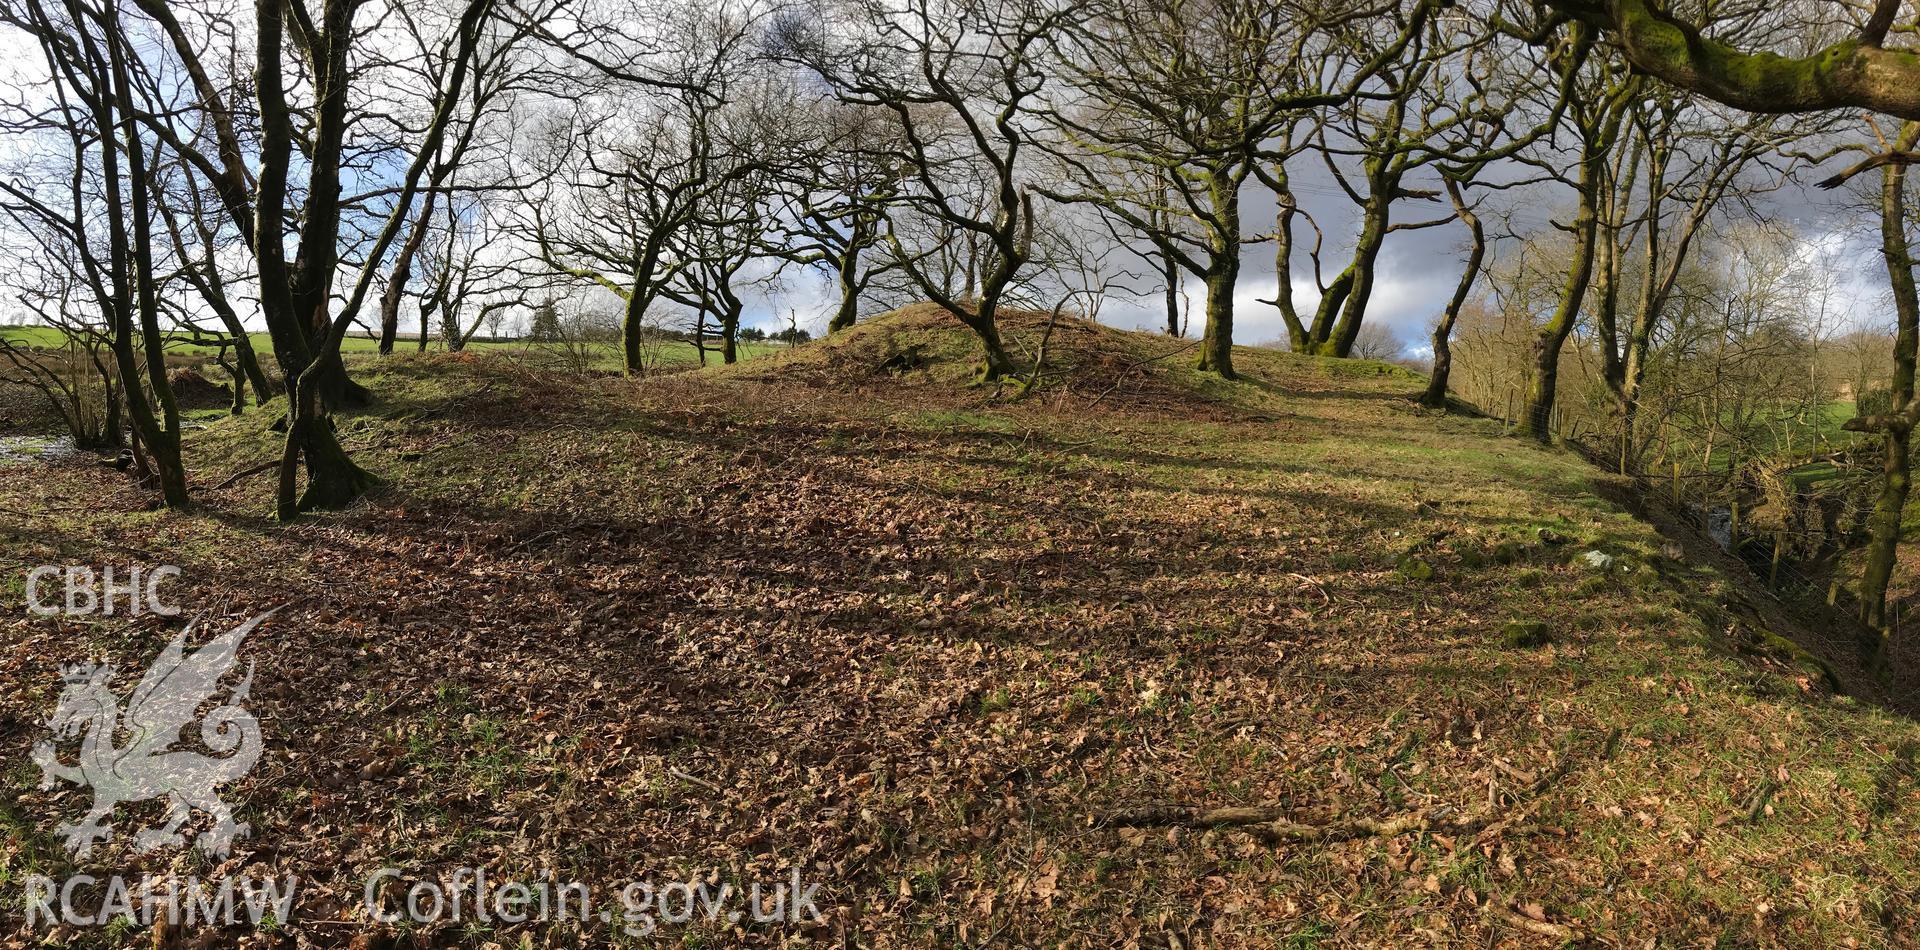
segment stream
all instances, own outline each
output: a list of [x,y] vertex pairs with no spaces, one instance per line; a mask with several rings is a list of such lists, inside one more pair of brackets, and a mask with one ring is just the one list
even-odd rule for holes
[[0,436],[0,465],[12,465],[36,462],[57,462],[70,461],[82,454],[70,436]]

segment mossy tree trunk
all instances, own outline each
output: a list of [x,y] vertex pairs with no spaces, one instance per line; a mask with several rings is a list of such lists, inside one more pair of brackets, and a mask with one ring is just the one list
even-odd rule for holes
[[837,268],[837,282],[839,290],[839,300],[834,314],[828,326],[829,334],[841,332],[854,326],[857,320],[860,301],[860,290],[859,267],[862,245],[858,240],[852,240],[840,257]]
[[1374,282],[1378,259],[1388,230],[1391,207],[1391,191],[1396,185],[1388,185],[1386,193],[1375,192],[1362,210],[1362,228],[1348,272],[1351,276],[1347,283],[1346,292],[1339,304],[1339,319],[1328,336],[1316,342],[1315,352],[1344,358],[1348,356],[1364,320]]
[[1235,378],[1232,356],[1232,341],[1234,314],[1233,296],[1238,274],[1238,261],[1216,257],[1213,270],[1205,276],[1206,299],[1205,304],[1206,325],[1198,365],[1198,369],[1214,372],[1227,379]]
[[[1860,587],[1861,621],[1879,633],[1871,647],[1876,657],[1883,657],[1887,645],[1884,631],[1888,621],[1886,595],[1896,560],[1910,482],[1911,433],[1914,424],[1916,352],[1920,347],[1920,290],[1916,289],[1913,258],[1907,233],[1906,170],[1902,164],[1888,164],[1882,170],[1881,221],[1882,249],[1896,310],[1897,323],[1891,382],[1891,404],[1886,416],[1848,422],[1848,428],[1880,430],[1884,435],[1881,488],[1868,521],[1867,561]],[[1920,122],[1906,122],[1900,129],[1898,147],[1910,150],[1920,138]]]
[[1229,379],[1235,378],[1232,354],[1234,323],[1234,299],[1240,266],[1241,228],[1239,205],[1239,191],[1249,166],[1243,162],[1236,171],[1218,167],[1211,172],[1208,187],[1211,215],[1208,221],[1208,267],[1204,276],[1206,291],[1206,322],[1198,367]]
[[[1568,270],[1555,311],[1544,325],[1537,329],[1531,347],[1533,370],[1518,428],[1521,433],[1543,443],[1553,439],[1552,415],[1556,400],[1559,362],[1563,346],[1578,320],[1592,280],[1600,215],[1601,190],[1607,184],[1608,156],[1618,138],[1624,117],[1631,107],[1638,84],[1631,76],[1611,79],[1597,95],[1583,96],[1568,106],[1580,135],[1581,155],[1574,184],[1577,195],[1576,215],[1570,227],[1574,243],[1569,255]],[[1565,68],[1579,69],[1579,61],[1570,61]]]
[[995,382],[1011,376],[1016,372],[1013,362],[1006,350],[999,334],[994,313],[983,304],[982,314],[968,323],[981,340],[983,351],[982,363],[976,370],[976,377],[984,382]]
[[1308,352],[1311,344],[1307,329],[1300,317],[1294,302],[1292,286],[1293,222],[1299,211],[1284,160],[1273,162],[1270,172],[1261,176],[1275,194],[1276,212],[1274,240],[1275,296],[1272,302],[1279,311],[1288,332],[1290,349],[1298,353]]
[[1432,334],[1433,363],[1428,386],[1420,398],[1420,403],[1433,409],[1446,407],[1451,367],[1451,334],[1460,314],[1467,302],[1484,265],[1486,242],[1484,226],[1464,197],[1458,182],[1448,177],[1445,187],[1456,214],[1469,231],[1469,251],[1461,276]]

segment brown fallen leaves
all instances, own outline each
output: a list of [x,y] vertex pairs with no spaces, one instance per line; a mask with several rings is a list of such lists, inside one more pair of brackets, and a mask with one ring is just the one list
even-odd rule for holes
[[[1732,860],[1691,904],[1670,893],[1674,861],[1705,860],[1601,805],[1659,792],[1678,816],[1724,813],[1756,772],[1721,777],[1719,749],[1782,757],[1746,736],[1785,732],[1796,748],[1864,726],[1788,719],[1727,688],[1745,669],[1704,651],[1671,648],[1677,614],[1642,617],[1655,594],[1625,588],[1573,596],[1582,578],[1532,541],[1536,521],[1555,516],[1558,533],[1629,531],[1540,486],[1582,477],[1580,463],[1467,428],[1440,437],[1400,399],[1408,380],[1342,377],[1316,362],[1249,353],[1251,384],[1202,400],[1179,362],[1113,352],[1098,386],[1009,404],[912,378],[790,378],[769,369],[650,383],[493,373],[488,362],[397,361],[369,380],[384,395],[383,414],[343,420],[392,488],[356,510],[280,529],[260,519],[269,485],[242,479],[192,516],[152,516],[118,475],[89,468],[0,471],[0,507],[38,514],[4,529],[8,572],[36,563],[177,563],[186,571],[177,600],[219,618],[282,606],[254,643],[254,708],[268,727],[269,757],[227,797],[255,827],[233,866],[304,878],[302,911],[277,933],[219,933],[225,944],[389,946],[357,909],[366,873],[396,864],[423,878],[477,864],[495,879],[776,881],[793,867],[823,886],[820,926],[695,925],[675,936],[712,945],[1237,946],[1506,942],[1715,932],[1690,907],[1736,907],[1743,928],[1764,884],[1801,871],[1740,835],[1794,833],[1791,822],[1697,824]],[[110,624],[8,617],[0,631],[0,759],[19,761],[37,738],[59,663],[105,652],[137,670],[177,628],[162,618]],[[8,773],[0,870],[65,867],[50,834],[82,797]],[[600,926],[439,927],[404,936],[422,945],[607,945]],[[1765,936],[1783,943],[1872,931],[1872,918],[1775,900]],[[1821,880],[1848,879],[1920,838],[1896,806],[1873,843],[1826,834],[1837,856]],[[261,450],[223,424],[189,440],[189,457],[211,485]],[[1684,717],[1658,718],[1667,698],[1622,687],[1655,663],[1675,663],[1699,686]],[[1516,654],[1496,642],[1499,622],[1544,613],[1563,632],[1551,650]],[[1413,584],[1393,571],[1410,540],[1450,530],[1421,549],[1437,580]],[[1469,559],[1511,540],[1519,560],[1472,569]],[[1140,802],[1208,802],[1216,807],[1131,813]],[[169,867],[171,859],[112,854],[116,867]],[[78,513],[44,510],[62,497],[98,500]],[[1601,742],[1618,725],[1647,744]]]

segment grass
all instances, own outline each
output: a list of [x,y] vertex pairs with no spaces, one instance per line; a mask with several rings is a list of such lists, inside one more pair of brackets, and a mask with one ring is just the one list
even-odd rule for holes
[[[492,339],[477,337],[466,345],[468,350],[477,353],[495,353],[539,356],[560,354],[561,346],[514,339]],[[0,326],[0,338],[26,346],[49,348],[64,346],[66,341],[63,331],[53,326]],[[667,340],[650,349],[662,367],[683,367],[700,365],[699,351],[689,341]],[[589,347],[590,365],[598,370],[619,371],[623,362],[618,344],[608,343]],[[186,357],[213,357],[219,349],[183,337],[170,340],[167,346],[169,354]],[[368,355],[377,353],[378,338],[365,335],[350,335],[342,341],[341,350],[344,355]],[[739,344],[741,358],[748,359],[786,349],[784,344],[744,341]],[[272,352],[271,339],[266,333],[251,333],[248,338],[256,351],[266,357]],[[417,337],[404,337],[396,342],[396,350],[404,355],[416,352]],[[437,339],[430,342],[429,352],[444,352],[445,344]],[[708,362],[719,363],[718,352],[708,352]]]
[[[381,402],[340,419],[341,438],[389,487],[354,510],[283,527],[268,522],[269,478],[210,487],[277,451],[269,411],[214,421],[187,437],[199,511],[155,514],[121,475],[95,466],[0,462],[0,557],[8,576],[40,563],[175,562],[186,571],[173,599],[224,619],[282,606],[246,649],[257,666],[251,705],[271,727],[267,762],[226,796],[256,828],[238,860],[303,878],[303,913],[281,927],[302,940],[338,944],[370,926],[353,910],[370,869],[400,862],[420,875],[480,863],[495,881],[553,873],[606,886],[639,878],[773,880],[800,866],[834,912],[820,928],[690,927],[669,936],[694,945],[774,944],[791,937],[885,945],[1385,945],[1538,943],[1541,928],[1573,940],[1810,946],[1899,944],[1920,883],[1920,804],[1902,753],[1920,734],[1905,715],[1829,691],[1796,626],[1727,565],[1691,547],[1678,559],[1656,529],[1607,500],[1624,488],[1571,454],[1500,436],[1497,423],[1418,410],[1419,379],[1393,367],[1242,349],[1238,384],[1197,374],[1180,342],[1071,323],[1055,331],[1056,376],[1029,396],[971,383],[972,341],[923,311],[742,365],[639,381],[558,374],[487,356],[353,362]],[[146,617],[105,638],[80,624],[9,616],[0,628],[0,756],[24,758],[61,663],[104,651],[137,672],[181,623]],[[1294,823],[1476,813],[1492,800],[1511,820],[1467,834],[1432,832],[1278,847],[1241,832],[1112,822],[1140,806],[1270,807]],[[81,804],[14,776],[0,796],[22,844],[0,840],[4,868]],[[451,944],[599,944],[604,926],[442,933]],[[1013,316],[1005,331],[1016,353],[1031,353],[1038,322]],[[1507,642],[1511,623],[1544,624],[1545,641]]]
[[[1838,450],[1861,445],[1865,438],[1862,434],[1845,430],[1843,425],[1857,415],[1855,403],[1847,399],[1826,402],[1809,420],[1796,417],[1797,405],[1777,419],[1777,428],[1757,424],[1752,433],[1752,443],[1742,446],[1740,458],[1746,463],[1756,455],[1763,457],[1778,455],[1804,457],[1810,453]],[[1710,470],[1724,472],[1735,456],[1724,444],[1724,433],[1723,443],[1715,448],[1709,463]],[[1678,454],[1687,457],[1699,455],[1698,438],[1688,437],[1681,441],[1695,445],[1690,449],[1682,449]],[[1729,425],[1735,421],[1728,415]]]

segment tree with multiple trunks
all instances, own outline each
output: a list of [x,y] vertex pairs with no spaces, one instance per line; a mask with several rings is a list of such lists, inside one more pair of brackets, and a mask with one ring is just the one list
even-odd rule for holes
[[[909,0],[901,6],[865,0],[851,5],[855,16],[843,21],[824,9],[808,20],[787,20],[778,41],[784,57],[816,73],[850,106],[887,110],[899,127],[889,164],[909,171],[894,197],[883,238],[896,266],[921,293],[973,331],[982,347],[978,379],[997,382],[1015,369],[997,326],[998,310],[1031,260],[1035,214],[1031,156],[1037,156],[1034,116],[1054,70],[1049,48],[1053,37],[1082,15],[1077,3],[1046,0]],[[897,224],[902,216],[922,219],[980,249],[959,294],[931,263],[949,259],[936,248],[911,247]]]
[[[1116,0],[1094,4],[1061,38],[1063,69],[1075,95],[1045,112],[1059,134],[1051,152],[1063,170],[1064,183],[1040,189],[1057,201],[1092,204],[1145,240],[1168,266],[1164,279],[1170,293],[1182,271],[1205,285],[1205,328],[1199,366],[1231,378],[1234,306],[1244,243],[1241,203],[1247,181],[1287,148],[1291,132],[1308,116],[1352,101],[1375,75],[1394,70],[1397,62],[1417,48],[1440,4],[1423,1],[1386,13],[1371,8],[1310,8],[1268,0]],[[1357,34],[1383,33],[1385,42],[1344,60],[1339,54]],[[1168,326],[1178,329],[1171,302]]]
[[557,273],[596,285],[618,297],[623,306],[622,356],[625,373],[638,376],[646,370],[643,349],[649,312],[696,262],[682,240],[720,196],[766,168],[770,144],[754,138],[761,126],[744,120],[753,87],[770,79],[753,50],[763,36],[764,16],[753,8],[725,5],[712,9],[679,8],[660,29],[670,50],[617,65],[584,45],[571,48],[599,76],[592,92],[573,95],[572,112],[546,134],[547,183],[519,207],[524,231],[545,263]]
[[120,5],[113,0],[90,4],[72,0],[57,7],[37,0],[0,4],[0,20],[33,36],[51,81],[49,109],[17,108],[7,124],[15,131],[47,135],[59,142],[54,175],[44,176],[45,168],[0,178],[0,208],[29,234],[64,275],[54,275],[67,291],[82,291],[104,315],[117,397],[125,406],[136,466],[157,485],[168,508],[184,508],[190,503],[180,449],[181,417],[167,374],[154,246],[151,179],[160,149],[149,129],[138,120],[150,107],[134,77],[143,67],[136,58]]
[[[302,0],[261,0],[255,11],[251,78],[214,68],[225,65],[213,43],[232,32],[215,26],[224,13],[212,6],[131,0],[160,45],[147,53],[176,73],[185,104],[121,102],[121,128],[139,128],[154,152],[168,154],[208,183],[221,214],[253,257],[260,316],[271,337],[289,397],[276,503],[278,517],[289,520],[304,508],[341,506],[357,498],[378,481],[351,460],[335,436],[327,413],[352,390],[339,355],[340,344],[454,114],[468,70],[490,22],[494,0],[470,0],[436,28],[441,55],[430,116],[414,137],[413,158],[396,177],[386,220],[363,249],[361,266],[340,301],[334,299],[341,275],[342,185],[349,130],[366,117],[356,114],[354,82],[361,74],[356,57],[369,34],[355,19],[364,4],[355,0],[327,0],[315,11]],[[146,189],[137,189],[133,228],[147,229]],[[246,115],[237,88],[250,84],[255,112]],[[306,492],[299,493],[299,466],[305,461]],[[288,259],[288,236],[297,237],[297,252]],[[114,28],[125,36],[131,25],[116,20]],[[128,148],[129,161],[147,148]],[[142,59],[140,69],[163,68]],[[148,359],[160,359],[157,344]]]

